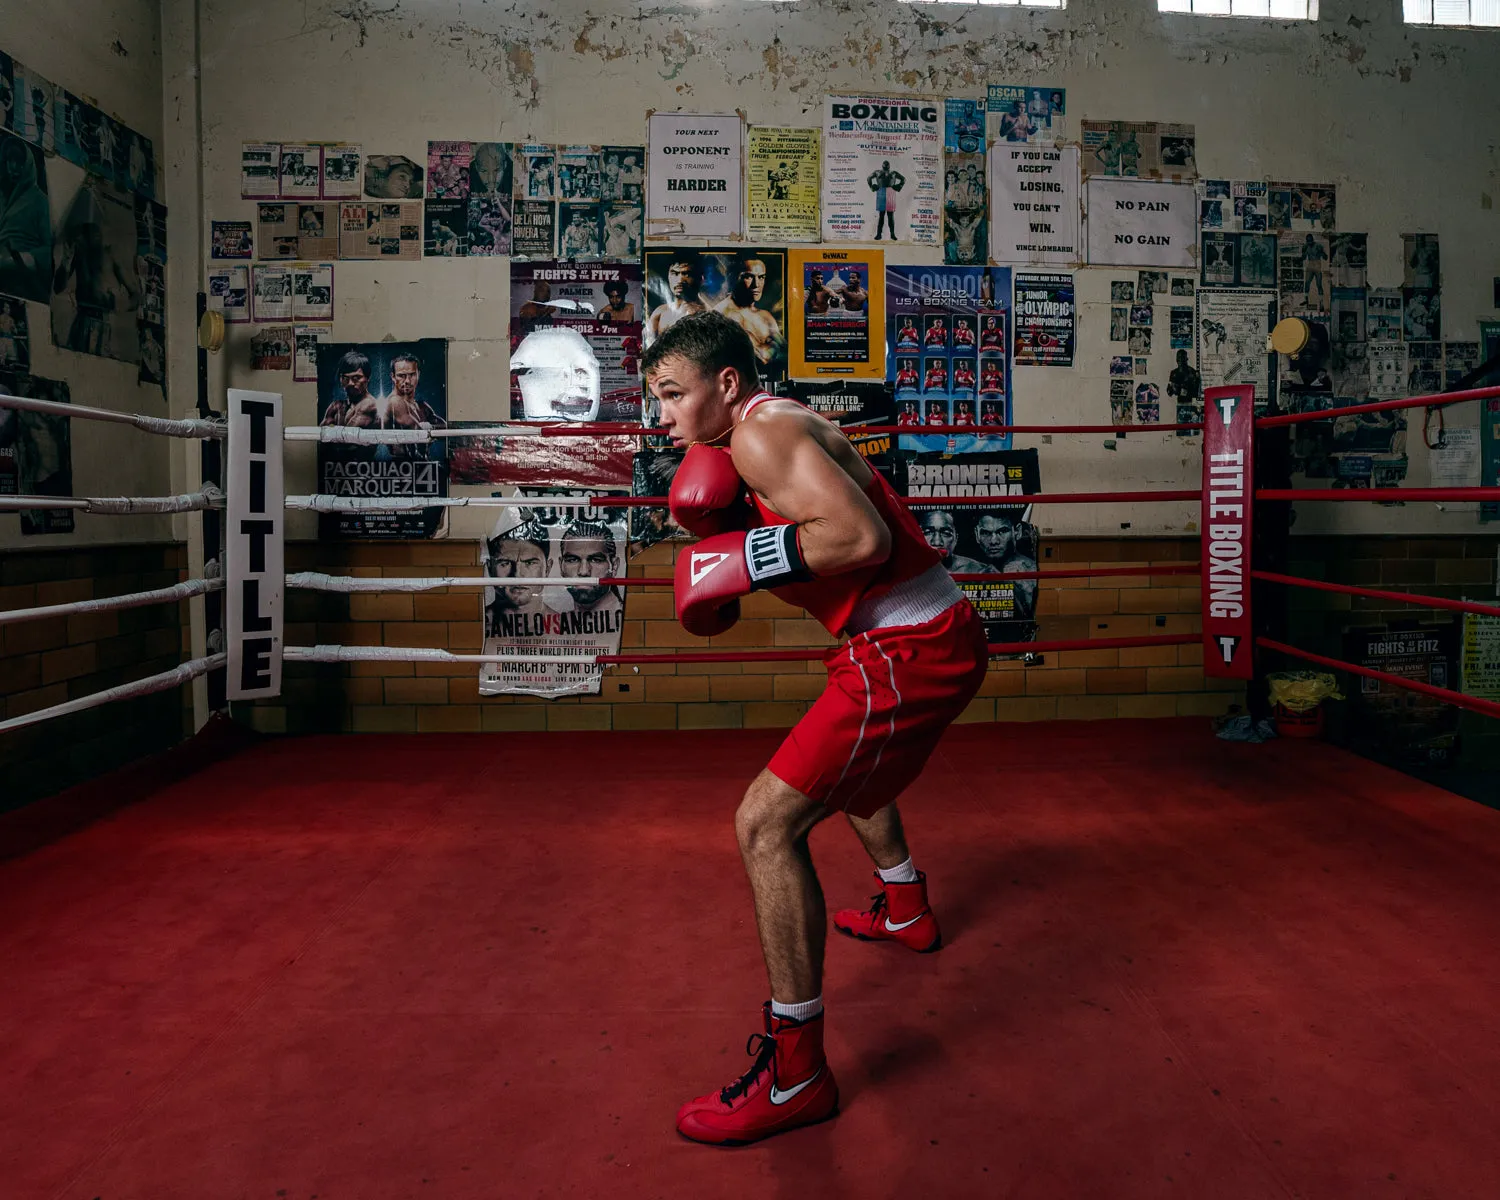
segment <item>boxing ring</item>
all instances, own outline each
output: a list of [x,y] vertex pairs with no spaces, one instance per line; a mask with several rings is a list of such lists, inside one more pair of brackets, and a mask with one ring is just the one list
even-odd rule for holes
[[[737,1152],[679,1143],[669,1122],[679,1100],[739,1068],[741,1026],[765,987],[729,815],[781,735],[774,731],[305,737],[258,740],[178,779],[136,770],[107,817],[6,861],[7,818],[0,818],[0,946],[14,978],[0,1002],[21,1084],[0,1101],[0,1144],[20,1196],[466,1196],[771,1194],[1059,1196],[1500,1195],[1492,1131],[1500,1106],[1500,1046],[1490,1016],[1500,979],[1493,900],[1500,836],[1497,814],[1319,741],[1222,742],[1201,719],[955,726],[901,806],[944,922],[946,949],[928,959],[834,938],[828,949],[829,1048],[846,1095],[840,1119]],[[226,511],[226,557],[170,589],[0,613],[0,623],[224,595],[227,636],[174,670],[0,723],[9,731],[226,670],[230,697],[275,694],[283,663],[533,661],[401,646],[283,645],[279,610],[287,589],[350,593],[491,587],[488,577],[374,578],[285,571],[280,532],[287,511],[396,512],[435,504],[285,494],[279,460],[287,441],[421,442],[446,432],[282,428],[275,394],[231,392],[228,420],[167,422],[68,405],[65,416],[125,422],[153,435],[228,441],[226,489],[147,499],[0,497],[0,509],[73,507],[96,513]],[[1499,607],[1264,571],[1252,556],[1256,507],[1267,502],[1500,501],[1500,487],[1300,490],[1256,486],[1256,433],[1310,420],[1500,397],[1500,387],[1256,419],[1249,388],[1209,389],[1202,425],[1128,426],[1130,434],[1203,432],[1201,489],[1024,495],[1024,505],[1201,503],[1199,563],[1006,572],[1000,580],[1197,574],[1203,594],[1201,633],[993,644],[995,655],[1201,644],[1207,675],[1248,681],[1275,659],[1347,671],[1493,717],[1500,705],[1325,656],[1260,632],[1252,582],[1495,616]],[[811,840],[830,905],[858,900],[870,880],[854,839],[830,821]],[[826,648],[550,656],[597,666],[821,659]],[[539,437],[640,436],[641,428],[504,425],[492,432]],[[665,506],[665,497],[548,496],[551,507]],[[1116,426],[963,427],[959,432],[1114,433]],[[609,576],[604,586],[670,589],[668,577]],[[536,497],[464,497],[447,506],[535,505]],[[528,578],[530,587],[595,581]]]

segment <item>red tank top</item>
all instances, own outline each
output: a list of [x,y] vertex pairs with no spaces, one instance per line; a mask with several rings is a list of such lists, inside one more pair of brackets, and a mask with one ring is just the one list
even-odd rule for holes
[[[914,578],[941,562],[941,556],[927,543],[917,523],[897,493],[880,473],[872,471],[873,479],[864,491],[891,533],[891,553],[882,563],[861,569],[770,589],[777,597],[794,606],[804,608],[833,635],[842,634],[859,603],[883,595],[894,586]],[[758,511],[763,525],[784,525],[792,522],[769,509],[751,489],[749,494]],[[781,398],[760,392],[747,403],[741,415],[741,421],[760,402]]]

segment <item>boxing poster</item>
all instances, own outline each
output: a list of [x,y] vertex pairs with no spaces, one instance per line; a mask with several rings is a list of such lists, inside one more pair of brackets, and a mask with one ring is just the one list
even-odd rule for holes
[[1076,312],[1073,276],[1067,273],[1016,272],[1014,289],[1014,365],[1019,366],[1071,366],[1073,362]]
[[330,143],[324,145],[322,167],[322,194],[324,198],[357,198],[361,195],[362,181],[362,146],[350,143]]
[[746,211],[746,237],[753,242],[817,242],[820,237],[819,200],[820,174],[820,132],[816,129],[769,127],[747,128]]
[[791,301],[788,325],[789,375],[802,378],[883,379],[885,369],[884,354],[885,278],[884,255],[882,250],[795,250],[790,250]]
[[1081,126],[1083,176],[1115,176],[1125,178],[1159,178],[1174,179],[1191,178],[1197,174],[1195,155],[1195,134],[1193,125],[1156,123],[1082,120]]
[[[67,417],[0,407],[0,495],[73,496],[71,453],[71,420]],[[20,373],[0,375],[0,388],[16,396],[70,404],[69,383]],[[28,536],[74,532],[74,509],[56,510],[23,510],[19,513],[21,533]]]
[[[481,545],[484,576],[498,581],[484,592],[484,653],[547,658],[619,653],[623,626],[624,604],[622,588],[595,583],[598,578],[623,576],[625,570],[626,524],[623,508],[547,508],[548,489],[537,490],[537,507],[504,508],[491,536]],[[559,661],[539,663],[500,662],[482,665],[478,686],[482,696],[509,693],[550,697],[599,693],[603,667]],[[549,578],[579,579],[579,583],[544,586],[526,585],[524,579]]]
[[[12,76],[16,101],[9,113],[7,128],[49,155],[55,152],[57,86],[38,71],[17,60],[11,60]],[[154,158],[153,154],[149,173],[150,187],[154,190]],[[146,153],[151,154],[150,141],[144,139]]]
[[280,145],[276,143],[243,143],[241,151],[241,199],[275,199],[280,197]]
[[15,373],[28,371],[31,365],[30,328],[26,304],[20,300],[0,296],[0,378]]
[[822,191],[823,241],[828,242],[892,241],[903,244],[938,246],[942,230],[942,199],[939,176],[942,144],[942,106],[929,98],[832,95],[823,99],[824,161]]
[[1055,143],[1064,137],[1063,122],[1066,112],[1065,89],[1016,85],[990,84],[987,90],[987,110],[993,117],[996,128],[995,143],[1000,144]]
[[947,99],[944,108],[944,147],[943,233],[944,263],[958,265],[984,265],[988,260],[988,205],[985,154],[985,110],[983,101],[968,99]]
[[639,375],[643,310],[642,270],[636,264],[563,262],[552,260],[514,261],[511,266],[511,369],[510,418],[529,421],[610,422],[639,423],[642,412],[642,386]]
[[818,382],[792,381],[787,384],[784,393],[839,426],[850,442],[872,468],[889,477],[895,438],[888,432],[862,432],[861,426],[890,426],[894,421],[894,395],[891,386],[883,381]]
[[1085,372],[1107,382],[1110,422],[1117,427],[1201,419],[1202,394],[1194,335],[1195,278],[1162,271],[1141,270],[1126,278],[1110,278],[1097,272],[1080,272],[1074,279],[1081,291],[1079,302],[1086,312],[1108,310],[1108,340],[1102,347],[1093,340],[1082,343],[1080,354]]
[[[1350,697],[1351,733],[1357,746],[1375,757],[1434,763],[1447,761],[1455,751],[1460,710],[1441,700],[1385,681],[1361,677]],[[1462,644],[1458,618],[1429,622],[1408,621],[1386,626],[1346,629],[1343,636],[1343,660],[1439,688],[1458,690]]]
[[421,201],[396,201],[383,203],[363,202],[340,205],[340,257],[347,259],[394,260],[415,261],[422,257],[424,231]]
[[646,316],[643,333],[645,347],[680,318],[710,309],[724,314],[742,326],[751,338],[763,382],[782,379],[788,370],[785,318],[787,251],[783,249],[683,248],[646,250],[645,256]]
[[[447,426],[447,339],[424,339],[406,342],[322,343],[317,346],[318,390],[317,412],[319,425],[375,429],[410,429]],[[448,496],[446,442],[438,438],[432,442],[392,445],[318,443],[319,492],[338,497],[394,499],[434,499]],[[323,539],[408,539],[436,537],[444,527],[445,508],[434,507],[399,513],[327,513],[319,515],[319,536]]]
[[[957,459],[942,453],[897,454],[892,480],[907,502],[928,543],[942,555],[942,565],[953,575],[987,575],[1038,570],[1038,532],[1031,519],[1031,508],[1018,498],[1041,491],[1037,449],[974,452]],[[1036,640],[1036,580],[959,581],[958,583],[983,620],[989,642],[1027,642]],[[955,505],[944,501],[950,497],[994,497],[996,503]]]
[[[886,331],[886,376],[895,386],[896,424],[910,426],[1008,424],[1011,418],[1010,321],[1011,272],[1009,268],[892,266],[887,268]],[[904,450],[955,454],[1008,449],[1010,435],[902,434],[898,445]]]
[[744,122],[739,114],[710,115],[653,112],[648,119],[649,164],[647,173],[646,228],[649,238],[687,237],[736,239],[742,236]]

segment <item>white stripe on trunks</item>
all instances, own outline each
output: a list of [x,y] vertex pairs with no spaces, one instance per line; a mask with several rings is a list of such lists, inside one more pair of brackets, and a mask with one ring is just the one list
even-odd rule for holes
[[845,768],[829,793],[830,801],[846,777],[864,741],[865,733],[872,711],[872,703],[873,699],[868,675],[863,664],[856,659],[854,653],[854,643],[852,640],[849,646],[849,656],[851,661],[859,670],[865,685],[866,697],[865,713],[856,742],[846,763]]
[[881,656],[886,661],[891,689],[896,699],[891,711],[887,735],[877,752],[875,761],[861,785],[843,806],[846,810],[868,783],[878,769],[885,748],[894,737],[895,716],[902,702],[901,694],[894,680],[894,663],[877,642],[871,640],[868,644],[874,647]]

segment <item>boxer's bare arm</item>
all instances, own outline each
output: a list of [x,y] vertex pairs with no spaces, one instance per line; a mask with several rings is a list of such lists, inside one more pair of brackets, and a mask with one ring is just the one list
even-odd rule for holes
[[831,575],[877,564],[889,557],[891,533],[863,489],[871,482],[871,470],[836,428],[795,404],[764,402],[735,431],[730,445],[734,464],[743,479],[774,512],[799,525],[799,543],[806,565],[814,574]]

